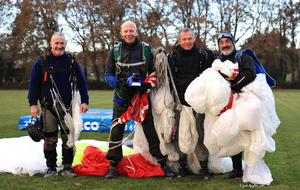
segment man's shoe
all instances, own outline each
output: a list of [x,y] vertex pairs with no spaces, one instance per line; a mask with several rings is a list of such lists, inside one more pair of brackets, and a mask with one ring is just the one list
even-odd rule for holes
[[116,166],[110,166],[110,167],[106,176],[105,175],[105,179],[112,179],[116,177],[117,177],[117,175]]
[[210,179],[210,177],[209,170],[206,168],[202,168],[204,169],[200,169],[200,174],[202,179]]
[[166,177],[171,178],[173,178],[177,175],[166,165],[164,165],[162,169],[163,169],[164,172]]
[[229,175],[224,178],[228,179],[238,179],[243,177],[243,172],[242,171],[238,171],[236,169],[232,170],[232,171]]
[[45,175],[44,174],[44,178],[53,177],[57,175],[58,175],[56,168],[51,168],[49,167]]
[[179,172],[177,176],[178,177],[185,177],[190,174],[189,170],[187,166],[183,167],[181,167],[179,168]]
[[63,176],[72,177],[76,177],[77,176],[74,172],[73,170],[70,166],[66,167],[66,165],[63,169],[62,174]]

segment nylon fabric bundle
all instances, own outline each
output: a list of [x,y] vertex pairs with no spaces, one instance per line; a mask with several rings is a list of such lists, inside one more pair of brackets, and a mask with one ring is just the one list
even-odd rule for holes
[[244,171],[243,180],[244,183],[248,183],[251,182],[252,184],[263,185],[270,185],[273,180],[272,177],[270,170],[266,164],[263,160],[264,159],[260,159],[258,163],[254,167],[250,167],[246,166]]
[[[199,113],[203,113],[208,112],[214,115],[220,114],[221,110],[227,105],[231,95],[230,83],[223,78],[219,73],[214,66],[221,67],[216,59],[211,68],[206,69],[202,74],[191,82],[187,89],[185,93],[185,99],[189,105],[191,105],[195,111]],[[219,96],[221,92],[222,96]]]
[[74,93],[73,95],[71,107],[72,107],[72,116],[71,121],[67,121],[70,122],[69,125],[66,125],[69,127],[70,133],[69,132],[68,137],[67,146],[69,146],[71,148],[75,146],[75,144],[79,137],[80,133],[82,130],[83,123],[82,118],[82,116],[80,112],[81,98],[80,94],[78,88]]
[[[79,136],[80,132],[82,129],[82,117],[80,113],[80,107],[81,101],[80,94],[78,89],[74,89],[72,92],[72,98],[71,107],[74,112],[76,119],[75,124],[70,112],[70,110],[66,108],[63,101],[58,89],[52,76],[51,74],[50,76],[50,80],[51,86],[50,91],[52,98],[53,102],[53,106],[57,114],[58,118],[58,120],[66,126],[70,131],[68,135],[67,134],[68,137],[67,146],[71,148],[75,148],[75,143]],[[66,130],[61,126],[60,126],[62,130]],[[70,87],[74,88],[74,85]],[[75,129],[76,131],[76,137],[75,134]]]
[[74,141],[75,143],[78,139],[82,130],[83,126],[82,114],[80,112],[81,98],[80,94],[78,90],[76,90],[75,93],[72,104],[72,109],[73,123],[75,135],[74,137]]
[[[133,120],[137,122],[142,123],[144,120],[149,107],[148,102],[148,97],[147,93],[139,94],[141,93],[137,90],[133,97],[131,101],[131,103],[126,111],[122,114],[118,120],[119,123],[124,124],[132,119]],[[156,86],[156,72],[152,72],[144,81],[144,83],[150,83],[152,87],[152,88]]]
[[178,135],[179,141],[179,146],[182,153],[188,154],[192,153],[194,151],[198,141],[198,133],[196,127],[196,122],[195,118],[193,114],[193,109],[190,107],[183,105],[182,108],[182,110],[180,114],[179,131],[179,137]]
[[142,124],[138,123],[136,125],[134,141],[133,146],[134,152],[137,153],[141,154],[146,160],[155,165],[159,165],[156,158],[151,155],[149,151],[149,145],[143,130],[141,125]]
[[[169,83],[172,79],[168,62],[167,57],[164,53],[162,48],[158,48],[153,51],[154,55],[154,61],[157,72],[157,86],[150,92],[150,96],[152,101],[152,112],[156,129],[160,142],[160,148],[163,155],[168,155],[168,159],[167,164],[174,172],[178,173],[180,165],[177,161],[179,160],[179,156],[175,149],[173,144],[171,140],[172,131],[175,125],[175,118],[174,108],[178,110],[186,109],[180,104],[175,105],[174,98],[170,91]],[[197,133],[194,128],[186,128],[187,124],[183,123],[183,130],[187,131],[189,137],[194,137],[192,138],[186,138],[182,134],[183,143],[185,147],[185,152],[192,152],[189,154],[187,154],[188,166],[191,172],[198,175],[201,168],[199,164],[199,160],[197,157],[197,146],[196,146],[198,138]],[[230,158],[217,158],[212,161],[208,161],[211,166],[213,173],[221,173],[228,172],[232,170],[232,165],[225,164],[229,167],[223,167],[224,160],[227,160],[227,163],[230,163]],[[135,141],[135,145],[137,141],[141,145],[142,138],[141,140],[142,135],[138,135],[140,130],[139,131],[137,126]],[[146,151],[140,153],[147,159],[151,160],[151,155],[146,156],[144,155]],[[134,147],[136,153],[137,152],[142,151],[140,147],[136,146],[138,147]],[[193,117],[192,109],[188,108],[191,115]],[[178,102],[180,102],[179,98],[174,94]],[[190,123],[189,116],[188,115],[186,118]],[[143,143],[147,143],[145,139],[144,139]],[[146,149],[149,146],[144,145]],[[202,101],[200,102],[206,103],[206,101]],[[194,120],[196,119],[192,117]]]
[[[66,113],[64,117],[64,122],[66,126],[67,126],[70,131],[71,132],[67,135],[68,137],[67,146],[71,148],[75,147],[74,136],[75,131],[74,130],[73,121],[72,116],[68,113]],[[62,130],[64,130],[63,128]]]
[[[234,67],[229,66],[228,62],[225,64],[221,64],[216,60],[213,64],[211,69],[205,70],[202,74],[205,79],[199,77],[197,84],[192,82],[193,86],[189,86],[186,93],[186,101],[196,110],[207,110],[206,118],[204,123],[205,131],[204,143],[212,156],[219,158],[221,157],[232,156],[244,151],[244,158],[246,167],[252,168],[250,176],[256,175],[259,178],[244,177],[246,181],[256,184],[270,184],[273,178],[267,177],[265,178],[259,175],[253,174],[253,172],[261,172],[266,173],[271,176],[270,170],[265,169],[266,165],[260,170],[258,164],[262,165],[261,161],[264,156],[266,151],[271,152],[275,151],[275,142],[272,137],[280,123],[275,110],[275,101],[272,91],[266,82],[265,74],[258,74],[255,80],[241,89],[242,93],[235,93],[231,108],[222,113],[218,116],[219,105],[229,104],[224,101],[210,101],[211,105],[198,104],[196,100],[205,99],[209,102],[210,95],[215,94],[214,98],[219,98],[216,96],[227,97],[231,94],[218,85],[228,83],[223,77],[215,79],[216,75],[220,70],[225,71],[228,69],[234,71]],[[204,92],[200,94],[195,94],[194,91]],[[229,68],[222,69],[221,66]]]
[[106,153],[101,151],[100,149],[94,146],[88,146],[84,151],[84,156],[81,162],[82,164],[75,165],[73,168],[74,172],[78,175],[89,175],[102,176],[106,175],[110,165],[109,161],[105,159],[105,157]]
[[[144,178],[156,176],[164,176],[164,173],[161,167],[155,166],[149,162],[145,160],[145,158],[140,154],[132,154],[125,157],[123,157],[122,161],[120,161],[117,167],[117,173],[121,175],[126,175],[133,178]],[[88,146],[84,151],[84,156],[82,160],[82,164],[83,165],[79,164],[73,167],[74,172],[78,175],[87,175],[102,176],[106,175],[110,166],[109,161],[105,159],[106,152],[102,152],[99,148],[92,146]]]
[[160,166],[156,166],[147,161],[141,154],[133,154],[126,157],[123,157],[122,161],[118,164],[117,168],[117,172],[122,175],[126,175],[133,178],[146,178],[156,176],[164,176],[165,174]]
[[169,88],[168,69],[168,60],[163,48],[159,48],[153,50],[154,58],[154,66],[157,71],[157,83],[156,87],[152,89],[150,93],[150,97],[152,102],[152,113],[155,127],[158,137],[160,141],[160,149],[163,155],[168,155],[168,160],[175,161],[179,160],[179,156],[171,142],[172,131],[174,127],[175,123],[175,119],[174,118],[175,114],[173,109],[175,104]]

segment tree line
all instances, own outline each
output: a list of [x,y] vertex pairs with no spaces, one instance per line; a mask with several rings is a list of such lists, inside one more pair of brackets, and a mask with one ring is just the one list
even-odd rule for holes
[[[101,0],[58,0],[54,1],[38,0],[18,0],[14,2],[7,0],[1,0],[0,5],[0,88],[6,88],[18,84],[23,87],[29,80],[31,68],[42,52],[48,52],[52,49],[49,44],[52,34],[56,31],[61,31],[66,34],[68,41],[82,48],[82,52],[76,52],[79,62],[82,66],[85,76],[95,82],[95,86],[104,81],[103,76],[108,52],[115,42],[121,40],[120,29],[122,23],[127,20],[135,22],[138,29],[138,40],[147,42],[154,47],[162,46],[168,53],[177,42],[178,30],[184,27],[188,27],[194,30],[196,39],[196,46],[218,52],[217,38],[219,33],[224,30],[230,31],[235,37],[239,49],[243,50],[247,48],[254,50],[257,57],[270,75],[274,78],[280,87],[300,88],[300,58],[299,41],[297,41],[297,34],[299,37],[300,2],[293,0],[253,0],[249,1],[231,0]],[[90,77],[91,72],[95,77]]]

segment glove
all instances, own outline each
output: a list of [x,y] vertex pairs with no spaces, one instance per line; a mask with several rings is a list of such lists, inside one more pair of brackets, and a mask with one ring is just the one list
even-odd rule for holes
[[119,82],[117,82],[116,86],[124,95],[128,95],[132,94],[132,90],[133,91],[130,87],[129,88],[127,84],[124,85],[123,83]]
[[152,88],[152,87],[150,83],[142,83],[142,84],[139,88],[139,89],[140,94],[143,94],[147,92],[147,90]]
[[241,89],[234,86],[233,88],[232,86],[232,91],[236,92],[237,93],[241,93],[242,92]]

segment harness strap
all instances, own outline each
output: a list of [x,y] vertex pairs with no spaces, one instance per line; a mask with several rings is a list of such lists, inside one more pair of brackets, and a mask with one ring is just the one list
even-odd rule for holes
[[[207,60],[208,59],[208,55],[206,51],[205,51],[200,48],[199,49],[199,54],[205,56],[205,65]],[[202,68],[202,64],[201,57],[200,55],[200,72],[202,73],[203,72]]]
[[114,97],[113,100],[125,106],[127,105],[122,101]]
[[71,77],[70,81],[73,93],[74,92],[78,89],[77,80],[76,74],[77,66],[77,57],[75,55],[69,54],[68,53],[68,58],[70,67]]
[[[130,66],[134,66],[145,65],[146,63],[146,61],[151,51],[149,46],[147,43],[143,42],[141,42],[143,47],[142,46],[143,60],[142,62],[132,63],[121,63],[121,52],[122,46],[121,48],[122,42],[115,42],[114,49],[115,68],[115,76],[117,79],[117,75],[121,72],[121,70],[120,66],[124,66],[129,68]],[[115,90],[118,97],[124,101],[123,103],[128,105],[131,103],[129,102],[128,102],[119,89],[116,88]],[[148,50],[146,49],[147,47],[148,49]]]
[[53,71],[55,72],[56,71],[70,71],[70,68],[64,67],[56,67],[51,70]]
[[169,72],[170,80],[172,84],[176,100],[176,103],[177,105],[175,109],[180,110],[178,111],[182,110],[182,105],[180,101],[180,100],[175,84],[172,74],[172,72],[169,64],[167,64],[167,67]]
[[49,65],[48,60],[45,54],[42,54],[41,57],[41,62],[42,72],[42,76],[44,76],[41,84],[40,91],[39,99],[41,104],[44,104],[44,106],[48,106],[48,102],[47,102],[45,97],[44,94],[44,86],[45,82],[47,82],[49,77],[48,72]]
[[241,57],[243,52],[242,51],[238,51],[235,56],[235,62],[238,63],[238,61],[241,61]]
[[[48,56],[46,54],[42,54],[41,57],[41,63],[43,79],[41,84],[40,91],[39,99],[41,104],[42,104],[46,107],[50,106],[49,105],[49,103],[47,102],[43,91],[44,89],[45,82],[47,82],[51,79],[48,78],[53,75],[53,73],[57,72],[58,71],[70,71],[71,73],[70,83],[72,83],[74,89],[71,90],[73,90],[76,88],[78,88],[76,84],[77,84],[76,72],[77,70],[77,63],[76,65],[77,58],[75,55],[69,54],[68,55],[68,59],[70,67],[56,67],[54,68],[49,66]],[[51,88],[51,81],[50,83],[49,82]]]
[[128,67],[135,66],[143,65],[147,62],[146,61],[134,63],[122,63],[118,61],[116,64],[119,66],[124,66],[130,68]]

